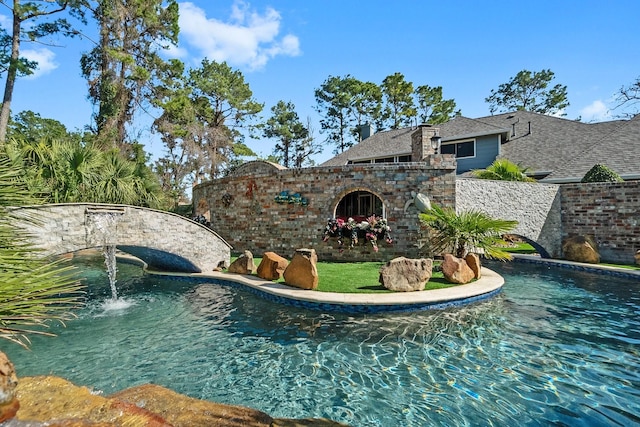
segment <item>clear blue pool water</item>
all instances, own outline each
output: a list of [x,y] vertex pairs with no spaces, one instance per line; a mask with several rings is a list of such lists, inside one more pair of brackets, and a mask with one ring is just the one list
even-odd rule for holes
[[134,385],[153,382],[196,398],[255,407],[275,417],[325,417],[357,426],[493,425],[498,426],[545,425],[579,426],[640,425],[640,282],[631,280],[518,263],[490,265],[506,278],[504,289],[496,298],[461,308],[401,314],[351,315],[327,314],[271,303],[241,289],[202,282],[177,282],[144,275],[136,266],[119,264],[117,293],[132,305],[124,309],[107,310],[104,303],[112,296],[103,263],[85,261],[81,265],[89,287],[89,303],[66,328],[55,326],[56,338],[34,338],[29,352],[7,342],[0,342],[0,349],[9,355],[21,376],[54,374],[109,394]]

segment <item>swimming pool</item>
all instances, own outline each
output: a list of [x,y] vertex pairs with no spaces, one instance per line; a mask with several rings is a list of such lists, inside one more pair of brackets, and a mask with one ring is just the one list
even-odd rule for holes
[[89,303],[66,328],[55,327],[57,338],[34,338],[30,352],[0,341],[0,349],[8,354],[20,375],[54,374],[109,394],[134,385],[153,382],[193,397],[253,407],[276,417],[325,417],[357,426],[490,425],[640,425],[640,283],[635,280],[519,263],[493,264],[489,267],[506,277],[502,293],[489,300],[459,308],[402,314],[353,315],[317,312],[268,302],[242,289],[201,281],[178,281],[143,275],[136,266],[119,264],[118,294],[133,305],[111,311],[104,303],[111,296],[108,280],[101,261],[81,263],[89,288]]

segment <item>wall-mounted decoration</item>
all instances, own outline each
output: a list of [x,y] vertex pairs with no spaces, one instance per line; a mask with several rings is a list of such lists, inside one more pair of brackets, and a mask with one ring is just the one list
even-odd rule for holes
[[302,196],[298,193],[291,194],[287,191],[282,191],[280,194],[275,196],[275,201],[280,204],[294,204],[304,206],[308,206],[308,199]]
[[256,198],[254,193],[258,190],[258,188],[256,182],[253,178],[248,182],[247,186],[247,190],[245,194],[247,198],[252,199]]
[[226,193],[222,195],[222,202],[225,207],[229,207],[231,205],[233,198],[232,194]]

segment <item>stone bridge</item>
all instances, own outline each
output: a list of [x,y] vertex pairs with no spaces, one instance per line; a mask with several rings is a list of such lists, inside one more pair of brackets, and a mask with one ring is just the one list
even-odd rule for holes
[[210,272],[222,262],[229,265],[231,246],[215,232],[203,225],[179,215],[147,208],[123,205],[77,203],[79,204],[52,204],[14,208],[13,212],[16,216],[27,219],[19,225],[31,234],[33,243],[42,250],[45,256],[55,256],[84,249],[113,245],[119,250],[134,256],[145,262],[150,269],[165,271],[193,273]]

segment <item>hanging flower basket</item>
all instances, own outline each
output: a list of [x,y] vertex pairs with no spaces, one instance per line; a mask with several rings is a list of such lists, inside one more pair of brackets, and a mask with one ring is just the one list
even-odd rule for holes
[[341,252],[346,241],[349,243],[349,248],[353,248],[360,242],[365,242],[365,244],[371,244],[375,253],[379,250],[378,241],[384,241],[388,244],[392,244],[393,240],[390,235],[391,228],[388,225],[386,219],[376,215],[372,215],[361,222],[356,222],[352,217],[345,221],[341,218],[335,219],[329,219],[325,228],[323,235],[323,241],[327,241],[331,238],[336,238]]

